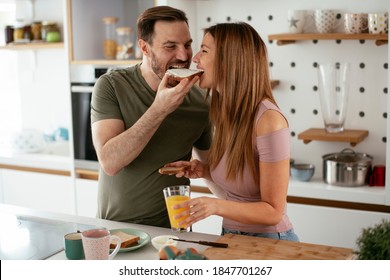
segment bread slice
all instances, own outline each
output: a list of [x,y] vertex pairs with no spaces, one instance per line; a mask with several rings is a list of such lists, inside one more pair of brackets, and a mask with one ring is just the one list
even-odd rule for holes
[[200,76],[202,75],[204,71],[202,70],[196,69],[178,68],[175,68],[167,70],[167,74],[169,75],[168,82],[169,85],[177,85],[182,79],[187,78],[191,79],[196,76]]
[[168,74],[177,80],[181,80],[185,78],[190,78],[196,76],[200,76],[202,75],[204,71],[202,70],[196,69],[178,68],[168,69],[167,72]]
[[188,166],[184,166],[182,167],[163,167],[159,169],[159,173],[162,174],[172,175],[173,174],[178,174],[176,173],[187,171],[185,170],[189,167]]
[[[111,234],[117,236],[121,239],[121,244],[120,248],[129,248],[129,247],[137,245],[140,238],[139,236],[132,235],[121,231],[118,231]],[[113,240],[111,244],[110,245],[110,249],[115,249],[116,245],[116,240]]]

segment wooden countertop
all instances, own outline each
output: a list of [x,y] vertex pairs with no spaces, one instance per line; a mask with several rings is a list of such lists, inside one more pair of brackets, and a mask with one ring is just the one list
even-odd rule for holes
[[354,255],[352,249],[297,242],[295,242],[265,238],[246,236],[240,235],[226,234],[218,239],[217,242],[228,243],[228,248],[219,248],[211,247],[205,250],[203,253],[208,259],[215,260],[242,259],[271,260],[334,260],[353,259]]

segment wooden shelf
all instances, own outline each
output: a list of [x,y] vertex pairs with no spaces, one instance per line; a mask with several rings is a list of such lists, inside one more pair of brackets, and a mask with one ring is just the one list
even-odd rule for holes
[[282,34],[273,34],[268,36],[269,41],[277,40],[277,45],[281,46],[283,45],[295,43],[296,41],[311,40],[375,40],[376,45],[380,46],[388,43],[388,34],[375,34],[363,33],[357,34],[335,33],[302,33],[298,34],[290,33],[286,33]]
[[368,136],[369,132],[366,130],[345,130],[339,133],[330,133],[326,132],[324,128],[312,128],[303,132],[298,135],[298,139],[303,140],[304,143],[307,144],[314,140],[321,141],[347,142],[349,142],[352,147],[356,146],[356,145],[362,141]]
[[0,46],[0,49],[15,50],[30,50],[39,49],[58,48],[64,48],[64,43],[62,42],[55,43],[39,42],[31,42],[27,43],[11,43],[4,46]]

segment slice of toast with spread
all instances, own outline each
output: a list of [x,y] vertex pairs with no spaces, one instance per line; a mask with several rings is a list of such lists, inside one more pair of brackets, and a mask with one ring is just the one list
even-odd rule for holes
[[[117,236],[121,239],[121,244],[120,248],[128,248],[133,246],[138,245],[138,240],[139,242],[140,238],[139,236],[132,235],[121,231],[118,231],[111,234]],[[116,245],[116,240],[113,240],[111,244],[110,242],[110,249],[115,249]]]

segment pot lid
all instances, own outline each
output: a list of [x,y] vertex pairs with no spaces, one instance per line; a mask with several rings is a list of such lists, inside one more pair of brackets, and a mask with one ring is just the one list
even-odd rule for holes
[[342,163],[370,163],[372,160],[372,156],[369,155],[364,153],[357,153],[351,149],[347,148],[338,153],[334,153],[325,155],[323,157],[324,160],[330,160]]

